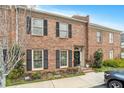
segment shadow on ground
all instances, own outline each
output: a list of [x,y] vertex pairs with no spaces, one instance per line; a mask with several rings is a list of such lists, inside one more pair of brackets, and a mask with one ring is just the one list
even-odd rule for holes
[[101,84],[103,85],[100,85],[92,87],[93,88],[107,88],[105,84]]

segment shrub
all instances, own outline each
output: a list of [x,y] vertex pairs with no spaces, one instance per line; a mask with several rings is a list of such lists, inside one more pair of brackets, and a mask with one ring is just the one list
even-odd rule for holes
[[53,79],[54,75],[55,72],[53,71],[42,71],[41,74],[41,78],[44,80],[49,79]]
[[55,72],[56,76],[58,74],[62,74],[66,73],[66,69],[60,69],[56,71]]
[[41,72],[39,71],[35,72],[34,71],[31,75],[32,79],[35,79],[33,80],[37,79],[41,79]]
[[103,66],[112,67],[116,67],[114,68],[120,67],[124,67],[124,59],[111,59],[113,60],[109,60],[103,61]]
[[117,62],[114,60],[105,60],[107,61],[103,61],[103,65],[109,67],[118,67],[118,62]]
[[66,73],[69,74],[75,74],[80,70],[77,68],[73,67],[71,68],[67,68]]
[[7,78],[12,79],[17,79],[23,76],[24,72],[24,64],[23,66],[24,61],[22,60],[20,60],[16,65],[12,71],[11,71],[7,77]]
[[103,54],[102,50],[100,49],[98,49],[94,54],[94,60],[93,67],[97,68],[101,68],[102,66]]

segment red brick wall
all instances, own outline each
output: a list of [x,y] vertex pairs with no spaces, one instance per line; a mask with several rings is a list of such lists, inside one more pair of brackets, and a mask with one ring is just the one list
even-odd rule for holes
[[[19,41],[21,42],[19,42],[22,46],[25,51],[27,50],[25,49],[34,49],[38,48],[43,49],[48,49],[48,54],[49,52],[48,59],[48,68],[51,69],[56,69],[56,50],[61,49],[65,49],[70,50],[71,48],[72,52],[72,60],[74,60],[74,52],[73,54],[74,50],[74,45],[85,46],[86,46],[86,38],[85,40],[86,32],[86,27],[85,23],[79,22],[78,22],[71,20],[65,19],[60,17],[56,17],[45,14],[40,13],[32,12],[32,17],[37,18],[47,19],[48,21],[48,35],[46,36],[34,36],[30,34],[26,34],[25,24],[26,14],[25,15],[24,11],[20,11],[19,24]],[[59,22],[64,22],[70,24],[72,24],[72,38],[62,39],[61,39],[58,37],[56,37],[56,24],[57,20]]]
[[[87,59],[87,55],[89,60],[91,56],[92,58],[93,56],[93,54],[97,49],[102,48],[103,50],[104,56],[104,60],[108,59],[109,55],[109,50],[114,49],[114,58],[118,57],[120,54],[120,32],[113,32],[114,34],[114,42],[113,44],[109,44],[109,38],[108,40],[109,35],[109,31],[102,31],[101,29],[103,36],[103,42],[102,44],[98,44],[96,41],[96,32],[100,30],[98,29],[88,28],[87,30],[87,25],[88,26],[86,23],[80,22],[75,21],[59,17],[45,14],[42,13],[32,12],[32,17],[37,18],[47,19],[48,21],[48,35],[46,36],[32,36],[31,34],[27,34],[26,31],[26,16],[29,15],[29,11],[19,10],[19,36],[18,34],[19,40],[19,44],[21,45],[25,52],[26,52],[27,49],[34,49],[38,48],[43,49],[48,49],[48,54],[49,52],[48,59],[48,68],[54,70],[52,69],[56,69],[56,50],[61,49],[67,49],[72,50],[72,61],[74,61],[74,45],[83,46],[85,47],[85,59]],[[15,9],[11,9],[13,10],[9,10],[7,14],[9,19],[8,18],[9,29],[7,30],[8,32],[8,37],[9,45],[10,45],[15,42],[16,36],[16,22],[15,17],[16,19]],[[64,22],[70,24],[72,24],[72,38],[65,39],[61,39],[58,37],[56,37],[56,24],[57,20],[59,22]],[[87,31],[89,29],[88,36],[87,38]],[[88,41],[88,45],[87,43]],[[86,52],[88,51],[88,53]],[[88,47],[88,50],[87,49]],[[26,57],[25,58],[26,60]]]
[[[92,58],[94,53],[97,49],[102,48],[103,52],[103,58],[104,60],[109,59],[109,52],[112,48],[114,51],[114,58],[116,58],[120,56],[120,32],[113,32],[114,36],[114,43],[112,44],[109,43],[109,32],[111,31],[99,30],[101,29],[91,28],[90,26],[89,31],[89,35],[88,33],[89,41],[88,40],[89,47],[88,48],[89,52],[87,53],[89,53],[88,57],[89,59]],[[102,43],[98,43],[96,39],[96,33],[97,31],[101,31],[102,33]]]

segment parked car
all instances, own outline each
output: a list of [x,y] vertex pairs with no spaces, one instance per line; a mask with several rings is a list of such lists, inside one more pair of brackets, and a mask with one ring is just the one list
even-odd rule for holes
[[124,70],[118,70],[116,71],[106,71],[104,75],[104,80],[108,88],[124,88]]

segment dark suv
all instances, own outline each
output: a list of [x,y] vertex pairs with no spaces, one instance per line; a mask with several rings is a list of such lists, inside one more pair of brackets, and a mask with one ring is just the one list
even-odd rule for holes
[[115,71],[106,71],[104,75],[104,79],[106,84],[108,88],[124,88],[124,70],[119,70]]

